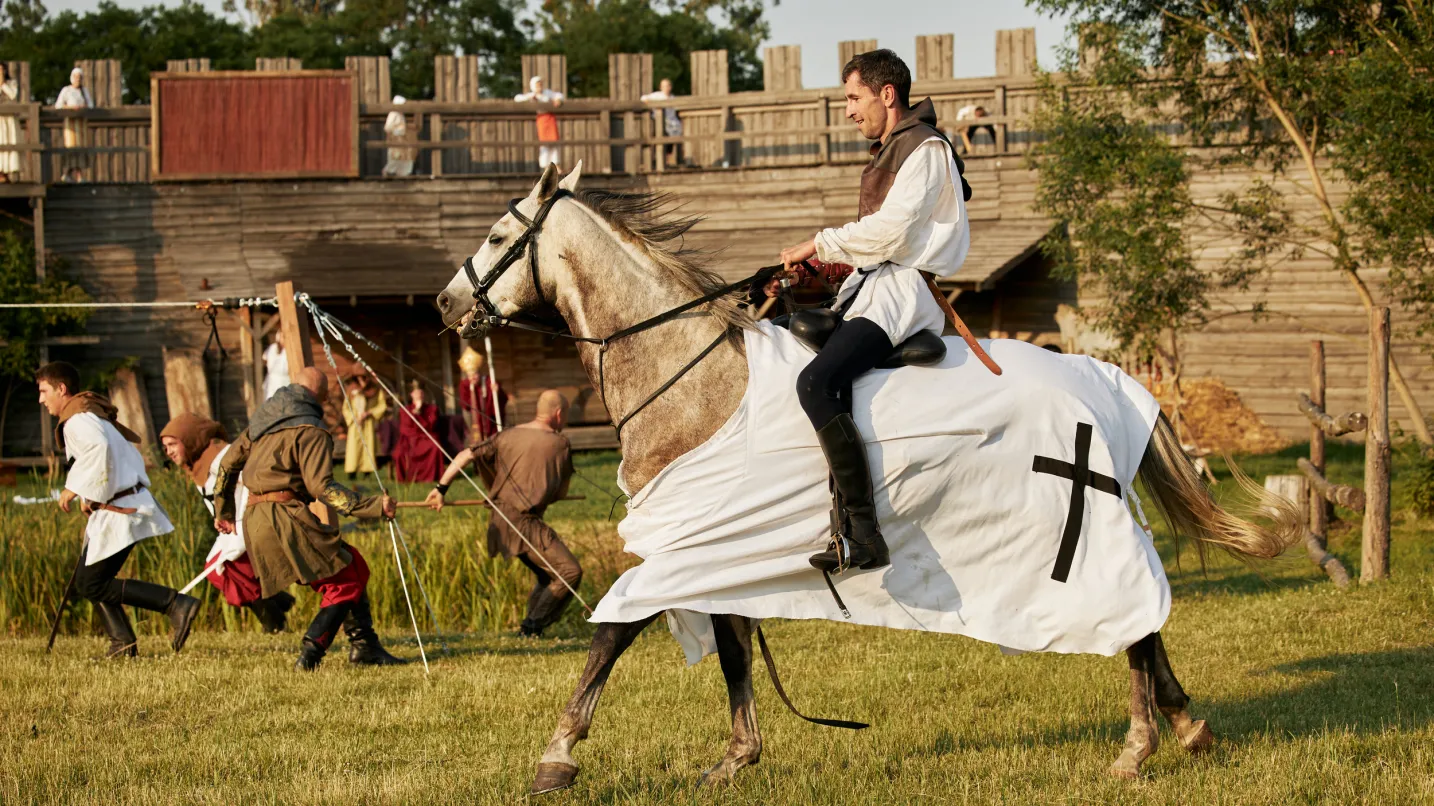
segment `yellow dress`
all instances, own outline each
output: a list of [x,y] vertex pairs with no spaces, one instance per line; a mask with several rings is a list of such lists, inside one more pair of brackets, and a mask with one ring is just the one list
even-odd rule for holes
[[[346,473],[371,473],[376,469],[375,448],[376,424],[386,413],[386,399],[381,393],[370,400],[360,391],[349,394],[349,404],[342,407],[348,430],[344,465]],[[361,426],[354,426],[360,415],[366,411],[371,415],[363,421]]]

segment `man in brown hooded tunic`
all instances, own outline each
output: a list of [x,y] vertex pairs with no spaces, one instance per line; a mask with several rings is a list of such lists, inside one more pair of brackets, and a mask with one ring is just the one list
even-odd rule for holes
[[235,487],[241,471],[249,499],[244,516],[246,548],[264,597],[273,596],[295,582],[309,585],[322,595],[320,610],[304,636],[296,669],[317,669],[342,624],[351,641],[350,662],[371,665],[402,663],[384,650],[373,630],[371,608],[366,592],[369,570],[360,552],[340,538],[338,526],[322,522],[313,510],[326,505],[344,515],[367,519],[393,518],[396,503],[386,495],[363,497],[334,481],[332,465],[333,441],[324,423],[322,406],[328,391],[327,379],[312,366],[301,371],[298,382],[282,388],[256,409],[244,434],[233,443],[220,465],[215,485],[216,528],[229,535],[235,531]]
[[[260,585],[243,546],[243,525],[241,516],[236,522],[236,535],[218,537],[205,560],[205,577],[232,607],[249,609],[255,614],[266,632],[275,633],[285,631],[287,613],[294,603],[294,597],[284,590],[267,598],[262,597]],[[222,425],[216,421],[185,411],[173,418],[160,433],[161,445],[167,456],[190,477],[209,510],[214,515],[214,490],[221,460],[227,454],[230,443]]]
[[840,506],[833,520],[840,525],[832,548],[811,557],[812,565],[829,573],[847,568],[874,569],[890,564],[889,552],[876,522],[873,483],[863,440],[851,415],[851,391],[854,380],[883,361],[896,346],[921,330],[941,335],[947,319],[928,284],[929,275],[950,276],[960,268],[969,246],[969,228],[964,203],[971,194],[948,138],[935,127],[937,119],[930,99],[909,107],[910,70],[891,50],[878,50],[854,56],[842,69],[847,113],[864,136],[873,140],[871,161],[862,174],[858,221],[822,231],[805,243],[783,250],[781,260],[790,269],[815,257],[823,263],[858,267],[843,283],[834,304],[839,324],[798,379],[797,395],[829,463]]

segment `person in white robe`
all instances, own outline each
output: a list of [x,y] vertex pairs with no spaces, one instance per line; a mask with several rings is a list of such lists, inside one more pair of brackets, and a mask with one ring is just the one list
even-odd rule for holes
[[[55,103],[56,109],[89,109],[95,106],[93,98],[88,88],[84,84],[84,74],[82,68],[76,66],[71,72],[70,83],[60,91]],[[63,141],[65,149],[80,148],[84,146],[86,124],[84,117],[65,117],[63,127]],[[64,182],[83,182],[83,170],[86,163],[82,154],[67,154],[64,159]]]
[[941,335],[946,318],[923,273],[947,277],[960,269],[969,247],[969,225],[964,204],[968,194],[951,142],[936,127],[935,111],[929,99],[915,108],[909,107],[910,70],[893,51],[883,49],[857,55],[842,68],[848,115],[863,135],[874,141],[871,161],[861,176],[860,219],[841,227],[823,229],[808,241],[782,251],[780,258],[788,270],[810,259],[859,267],[843,283],[833,307],[841,317],[815,357],[799,375],[796,395],[814,428],[829,464],[839,503],[835,511],[833,547],[810,558],[812,566],[829,573],[852,567],[871,570],[889,565],[889,553],[876,519],[871,475],[865,447],[851,415],[851,390],[855,378],[875,368],[903,341],[922,330]]
[[[401,177],[412,175],[415,156],[412,148],[389,148],[387,152],[387,162],[382,172],[383,176]],[[402,141],[407,138],[408,130],[405,115],[398,109],[389,111],[384,125],[385,139],[392,141]],[[396,94],[391,101],[394,106],[401,106],[406,103],[406,97]]]
[[171,624],[171,645],[176,653],[183,648],[200,605],[198,600],[168,587],[134,579],[116,578],[136,543],[174,531],[171,522],[150,491],[144,460],[135,444],[139,437],[118,422],[116,408],[106,399],[92,392],[75,392],[80,388],[79,371],[65,362],[51,362],[36,372],[40,403],[58,420],[56,439],[72,462],[58,505],[67,513],[77,508],[86,515],[84,543],[74,582],[74,592],[96,604],[110,639],[109,657],[137,655],[136,639],[123,605],[129,605],[166,614]]
[[[0,61],[0,103],[13,104],[19,102],[19,84],[13,77],[7,63]],[[0,151],[0,182],[9,182],[18,181],[21,163],[20,151]],[[0,115],[0,146],[15,146],[20,144],[17,119],[14,115]]]
[[264,394],[264,399],[268,400],[279,390],[291,384],[289,365],[284,347],[281,332],[276,332],[272,341],[264,351],[263,358],[265,363]]

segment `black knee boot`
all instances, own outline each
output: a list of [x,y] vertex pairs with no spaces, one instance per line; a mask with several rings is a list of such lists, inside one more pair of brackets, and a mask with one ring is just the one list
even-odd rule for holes
[[353,605],[349,615],[344,624],[344,630],[350,641],[349,662],[353,664],[382,666],[406,664],[408,662],[391,655],[385,650],[373,628],[370,600],[365,592]]
[[850,414],[841,413],[817,432],[818,441],[828,461],[840,502],[834,520],[840,525],[829,549],[811,557],[809,562],[817,569],[832,573],[853,567],[865,570],[884,567],[890,564],[889,552],[876,519],[873,484],[862,438]]
[[351,609],[351,602],[321,608],[310,625],[302,640],[301,651],[294,668],[303,671],[312,671],[318,669],[326,653]]
[[565,588],[561,593],[554,593],[548,586],[538,591],[530,603],[527,615],[520,624],[519,635],[525,637],[539,637],[546,628],[554,623],[561,617],[572,597]]
[[272,596],[249,603],[244,606],[254,612],[261,624],[265,633],[273,634],[285,631],[287,624],[287,612],[293,607],[295,600],[293,596],[286,592],[281,592]]
[[190,633],[192,623],[200,608],[200,600],[178,592],[174,589],[141,581],[125,579],[121,581],[121,603],[165,614],[171,623],[171,647],[178,653],[184,646]]
[[137,657],[137,640],[127,614],[122,605],[95,601],[94,605],[101,616],[105,630],[110,640],[110,645],[105,658],[126,657]]

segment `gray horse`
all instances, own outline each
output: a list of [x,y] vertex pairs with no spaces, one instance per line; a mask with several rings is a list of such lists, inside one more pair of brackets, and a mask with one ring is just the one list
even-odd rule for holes
[[[493,324],[556,310],[572,333],[604,337],[721,289],[723,282],[678,244],[697,220],[664,214],[665,196],[577,189],[581,165],[563,179],[551,165],[528,195],[495,224],[484,244],[436,300],[446,323],[472,335]],[[615,424],[631,418],[620,431],[624,485],[636,493],[669,464],[706,441],[730,418],[744,396],[749,376],[741,332],[752,322],[730,297],[722,297],[661,324],[609,343],[580,343],[580,358]],[[1298,514],[1288,502],[1271,497],[1237,473],[1240,484],[1276,517],[1270,528],[1231,515],[1218,506],[1184,454],[1168,422],[1161,417],[1146,448],[1138,474],[1174,533],[1246,558],[1272,558],[1299,538]],[[1210,747],[1215,739],[1204,721],[1191,718],[1188,698],[1173,673],[1158,631],[1126,649],[1131,675],[1131,722],[1124,747],[1110,772],[1133,778],[1158,745],[1157,710],[1168,720],[1183,748],[1194,754]],[[571,786],[579,771],[571,751],[587,735],[602,689],[617,659],[656,615],[635,622],[599,624],[580,680],[539,763],[531,791],[535,794]],[[703,775],[704,783],[725,783],[740,769],[757,762],[763,745],[756,721],[751,675],[753,620],[737,615],[712,615],[720,663],[728,688],[734,730],[726,755]],[[683,372],[692,357],[709,347],[706,358]]]

